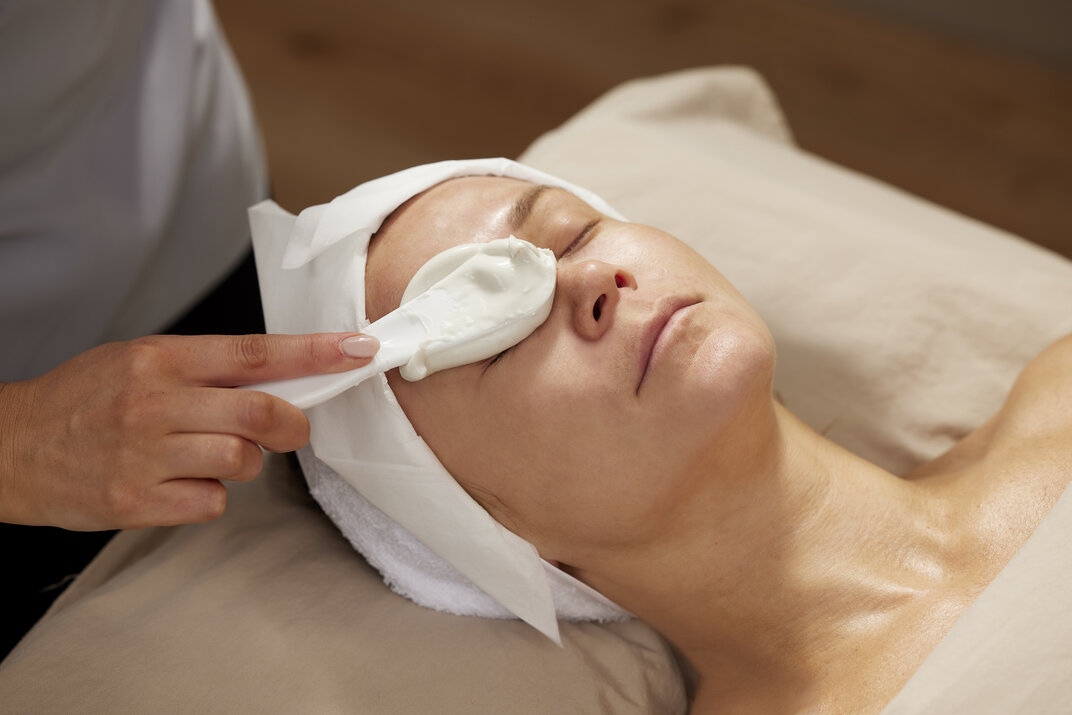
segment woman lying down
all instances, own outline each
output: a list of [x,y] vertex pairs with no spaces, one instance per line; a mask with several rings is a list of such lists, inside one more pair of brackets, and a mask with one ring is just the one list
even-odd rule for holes
[[[481,597],[440,595],[434,575],[425,579],[412,549],[385,555],[377,544],[391,529],[348,513],[359,508],[392,526],[404,522],[434,554],[468,577],[520,616],[529,590],[549,599],[560,617],[611,618],[629,613],[648,622],[684,654],[699,676],[693,712],[876,712],[894,696],[967,608],[1030,536],[1072,479],[1072,337],[1058,342],[1027,365],[1000,411],[944,455],[903,475],[893,475],[837,446],[797,420],[771,395],[776,347],[764,323],[720,273],[684,243],[655,228],[627,222],[593,194],[504,159],[423,166],[368,184],[297,219],[283,262],[309,289],[307,329],[352,329],[397,309],[408,281],[427,260],[452,246],[514,236],[555,252],[558,282],[550,315],[528,338],[495,357],[408,382],[394,370],[310,411],[315,455],[303,458],[314,492],[325,509],[395,588],[427,606],[449,599],[448,611],[482,613]],[[516,565],[533,546],[541,560],[535,571]],[[495,533],[458,523],[493,516]],[[429,446],[434,456],[413,456],[413,442]]]

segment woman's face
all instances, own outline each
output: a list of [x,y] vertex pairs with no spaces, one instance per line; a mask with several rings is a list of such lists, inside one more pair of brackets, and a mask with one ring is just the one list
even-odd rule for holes
[[731,448],[749,406],[769,401],[775,351],[768,330],[733,287],[711,265],[677,239],[651,227],[609,219],[566,191],[499,177],[471,177],[447,181],[412,199],[391,217],[372,242],[366,270],[367,315],[372,321],[396,308],[412,275],[431,257],[452,246],[513,235],[554,251],[558,259],[556,292],[550,316],[534,333],[496,359],[446,370],[411,384],[391,370],[388,381],[411,422],[453,476],[504,525],[535,544],[545,558],[573,563],[588,549],[645,541],[657,530],[674,528],[674,505],[701,489],[716,451]]

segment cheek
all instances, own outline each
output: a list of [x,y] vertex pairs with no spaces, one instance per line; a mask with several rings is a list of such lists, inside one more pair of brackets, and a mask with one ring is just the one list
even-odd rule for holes
[[[664,503],[674,500],[672,486],[682,467],[665,448],[675,449],[673,435],[660,435],[633,403],[621,400],[622,389],[597,373],[537,371],[497,406],[495,420],[504,438],[492,448],[496,458],[479,477],[482,486],[494,493],[515,516],[525,532],[519,534],[533,542],[547,555],[545,546],[608,545],[648,539],[670,513]],[[541,365],[556,364],[550,359]]]
[[633,508],[626,502],[647,503],[634,497],[642,490],[645,460],[629,454],[628,446],[635,441],[636,420],[623,409],[613,409],[612,392],[575,370],[559,371],[547,366],[563,364],[552,359],[540,362],[542,368],[527,373],[524,380],[516,378],[517,366],[506,359],[476,389],[450,385],[447,370],[438,385],[434,375],[421,383],[391,384],[412,423],[451,474],[483,503],[498,521],[539,547],[552,542],[603,541],[613,532],[613,525]]
[[[450,369],[413,384],[400,379],[391,383],[399,402],[416,430],[452,475],[466,488],[474,486],[508,503],[524,501],[514,495],[523,491],[529,498],[543,480],[532,476],[550,474],[556,452],[552,447],[560,437],[552,428],[556,423],[543,404],[531,400],[532,393],[507,380],[497,381],[489,377],[457,380]],[[494,366],[490,370],[502,370]]]

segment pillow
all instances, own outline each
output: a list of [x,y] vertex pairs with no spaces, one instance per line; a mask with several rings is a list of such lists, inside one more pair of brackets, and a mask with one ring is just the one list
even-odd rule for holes
[[529,148],[522,161],[594,190],[631,219],[667,230],[696,248],[740,290],[770,326],[778,348],[775,393],[793,413],[834,441],[893,472],[902,473],[940,454],[997,410],[1022,367],[1046,346],[1072,331],[1072,261],[1013,236],[786,146],[788,134],[761,79],[747,69],[699,69],[621,86]]
[[[1072,327],[1072,264],[1041,249],[806,155],[789,145],[789,132],[763,81],[746,69],[722,68],[691,71],[625,84],[534,144],[521,159],[599,192],[628,217],[667,229],[693,244],[730,278],[768,321],[780,348],[776,388],[791,410],[836,440],[891,469],[901,471],[937,453],[996,409],[1020,367],[1045,344]],[[119,534],[0,666],[0,700],[14,711],[158,711],[533,712],[685,712],[687,702],[681,674],[667,645],[644,624],[562,624],[563,650],[520,622],[463,618],[425,610],[389,592],[310,501],[291,463],[273,455],[260,479],[231,487],[228,513],[213,523]]]

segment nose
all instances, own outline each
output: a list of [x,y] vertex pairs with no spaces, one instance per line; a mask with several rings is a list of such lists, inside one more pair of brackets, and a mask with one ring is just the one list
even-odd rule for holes
[[569,312],[574,329],[585,339],[598,340],[611,327],[623,290],[637,289],[637,281],[631,273],[623,268],[599,261],[586,261],[559,268],[557,295],[563,299],[565,309]]

